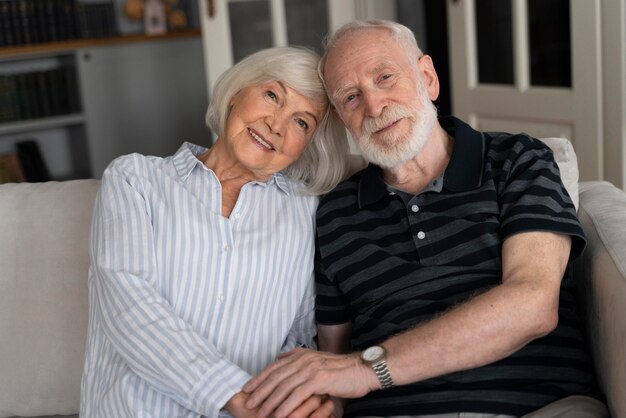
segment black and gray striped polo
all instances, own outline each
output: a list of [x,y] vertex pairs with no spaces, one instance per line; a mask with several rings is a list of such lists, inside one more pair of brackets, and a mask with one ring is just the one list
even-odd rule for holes
[[[561,182],[559,171],[550,149],[540,141],[523,134],[480,133],[456,118],[443,118],[439,123],[455,138],[453,153],[442,182],[406,199],[386,186],[377,167],[371,165],[344,182],[322,199],[317,212],[317,248],[316,253],[317,321],[322,324],[352,323],[352,345],[354,350],[363,350],[434,316],[467,299],[477,292],[501,283],[501,245],[506,238],[525,231],[550,231],[570,235],[572,239],[571,260],[579,255],[586,244],[571,200]],[[593,380],[584,341],[575,312],[572,280],[568,270],[562,284],[558,328],[545,337],[534,341],[510,357],[489,365],[383,391],[376,391],[347,405],[346,416],[376,416],[474,412],[515,415],[522,415],[569,394],[590,394]]]

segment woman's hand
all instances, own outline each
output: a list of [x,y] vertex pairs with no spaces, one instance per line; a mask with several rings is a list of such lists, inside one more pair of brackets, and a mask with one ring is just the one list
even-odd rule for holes
[[[342,410],[338,416],[335,403],[327,396],[323,397],[317,395],[313,395],[307,399],[297,408],[291,413],[290,418],[341,418]],[[258,408],[248,409],[245,405],[248,395],[243,392],[239,392],[231,398],[225,406],[225,409],[231,413],[235,418],[257,418]]]
[[250,409],[245,406],[245,402],[249,396],[243,392],[239,392],[232,397],[227,403],[224,408],[229,412],[236,418],[252,418],[256,417],[256,413],[258,410],[258,408]]

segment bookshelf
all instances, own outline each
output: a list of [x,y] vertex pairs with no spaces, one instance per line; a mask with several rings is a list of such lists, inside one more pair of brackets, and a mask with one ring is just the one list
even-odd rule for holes
[[[12,154],[19,143],[33,141],[38,144],[53,180],[99,177],[110,161],[120,155],[133,152],[157,155],[172,154],[184,140],[202,143],[208,132],[203,123],[207,103],[200,30],[195,27],[149,36],[140,33],[119,34],[91,37],[77,36],[43,42],[40,34],[37,42],[6,45],[6,36],[0,40],[0,155]],[[60,93],[49,88],[56,83],[47,79],[62,73],[67,77]],[[44,105],[55,93],[66,106],[50,111],[51,105]],[[17,92],[6,87],[7,79],[18,85],[18,78],[23,85]],[[63,0],[36,0],[47,4]],[[185,68],[185,76],[180,76],[180,68]],[[6,114],[7,105],[11,112],[20,114]],[[28,103],[37,107],[29,109]],[[11,0],[19,4],[23,0]]]

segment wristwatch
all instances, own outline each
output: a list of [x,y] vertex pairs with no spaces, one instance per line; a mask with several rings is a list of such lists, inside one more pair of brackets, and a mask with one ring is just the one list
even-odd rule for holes
[[380,383],[382,389],[386,389],[392,387],[394,384],[386,362],[386,351],[384,347],[376,345],[368,348],[361,353],[361,360],[370,367],[372,368]]

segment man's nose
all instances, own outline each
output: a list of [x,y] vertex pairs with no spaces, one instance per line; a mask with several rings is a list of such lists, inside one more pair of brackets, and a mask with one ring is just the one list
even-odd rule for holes
[[375,93],[364,93],[363,98],[366,112],[368,117],[377,118],[380,116],[383,110],[386,106],[386,99],[379,94]]

